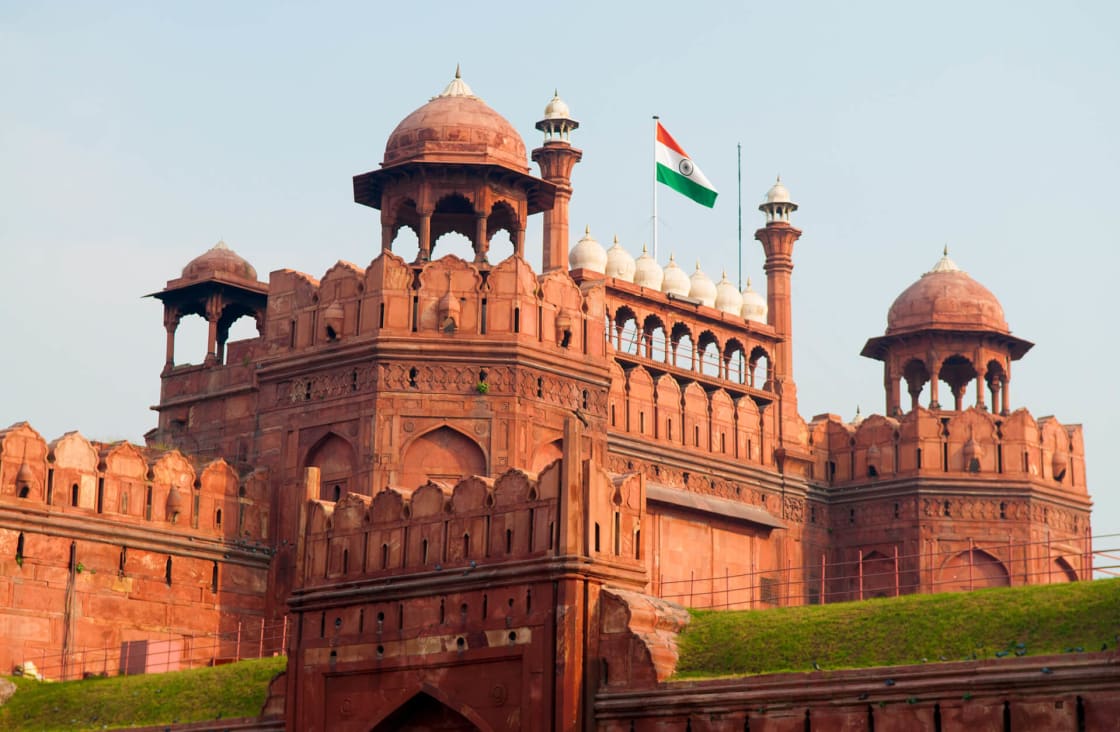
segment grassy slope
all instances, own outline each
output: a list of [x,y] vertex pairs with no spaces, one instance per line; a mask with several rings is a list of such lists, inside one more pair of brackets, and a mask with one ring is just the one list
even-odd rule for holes
[[692,621],[681,637],[677,678],[686,678],[812,670],[814,662],[826,669],[908,664],[988,657],[1007,650],[1012,658],[1017,650],[1027,655],[1058,653],[1079,647],[1087,651],[1100,651],[1103,643],[1114,650],[1120,627],[1120,579],[1058,585],[994,589],[971,592],[916,595],[838,604],[751,611],[692,611]]
[[286,658],[279,657],[244,661],[235,664],[178,672],[55,683],[44,683],[22,678],[12,678],[18,688],[16,693],[0,710],[0,730],[30,729],[39,730],[98,730],[104,728],[139,726],[254,716],[259,714],[266,697],[268,682],[285,667]]

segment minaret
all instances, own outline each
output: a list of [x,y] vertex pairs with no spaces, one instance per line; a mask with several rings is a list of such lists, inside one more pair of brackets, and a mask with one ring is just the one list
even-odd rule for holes
[[791,294],[792,253],[794,244],[803,232],[790,224],[790,214],[798,209],[779,177],[767,194],[765,202],[758,207],[766,214],[766,226],[755,231],[755,238],[762,243],[766,257],[764,267],[767,278],[768,321],[782,339],[774,356],[774,378],[781,383],[793,382]]
[[554,91],[554,96],[545,109],[545,118],[536,123],[535,127],[546,134],[543,146],[532,150],[531,159],[539,165],[542,178],[556,186],[555,200],[552,209],[544,211],[543,232],[543,271],[568,270],[569,228],[568,206],[572,193],[570,178],[573,167],[582,157],[582,151],[570,145],[570,132],[578,127],[579,123],[570,117],[570,110]]

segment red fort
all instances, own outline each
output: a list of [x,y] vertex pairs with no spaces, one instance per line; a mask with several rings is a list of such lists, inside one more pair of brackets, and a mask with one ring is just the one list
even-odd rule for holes
[[[884,332],[867,340],[861,354],[883,363],[884,413],[849,421],[831,414],[800,416],[792,354],[797,206],[780,180],[767,192],[756,237],[764,253],[765,295],[625,251],[618,243],[606,250],[587,233],[570,249],[568,210],[574,168],[584,154],[571,143],[578,124],[556,96],[537,125],[544,141],[529,153],[518,131],[456,76],[444,91],[402,119],[387,141],[381,167],[354,177],[354,201],[380,213],[381,236],[366,267],[340,261],[319,278],[287,269],[259,274],[223,242],[196,258],[160,291],[167,341],[157,422],[143,446],[97,443],[73,432],[49,442],[24,422],[0,431],[0,669],[32,659],[73,678],[87,649],[119,646],[140,671],[231,655],[236,649],[192,648],[189,637],[289,621],[286,653],[285,718],[288,729],[685,729],[675,706],[631,727],[644,702],[674,669],[673,635],[688,621],[680,605],[742,609],[1091,578],[1090,510],[1081,427],[1033,415],[1011,397],[1012,367],[1033,345],[1012,333],[997,298],[945,255],[926,273],[904,273]],[[190,315],[208,322],[207,348],[184,363],[175,330]],[[440,253],[440,238],[453,232],[470,240],[471,261]],[[229,342],[230,326],[243,316],[255,320],[258,337]],[[418,241],[417,258],[407,262],[393,248],[406,227]],[[501,233],[513,254],[496,262],[489,245]],[[543,241],[526,241],[527,220],[542,216]],[[614,713],[602,705],[612,691],[622,695]]]

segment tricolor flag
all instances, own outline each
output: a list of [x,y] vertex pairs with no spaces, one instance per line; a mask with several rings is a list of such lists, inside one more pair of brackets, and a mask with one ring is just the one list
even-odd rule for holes
[[707,207],[713,207],[718,194],[714,187],[680,146],[658,121],[656,125],[656,179],[678,192]]

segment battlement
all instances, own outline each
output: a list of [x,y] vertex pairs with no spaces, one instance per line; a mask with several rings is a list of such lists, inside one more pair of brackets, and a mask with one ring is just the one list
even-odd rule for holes
[[1036,420],[1025,407],[1003,416],[975,407],[960,411],[929,410],[919,407],[896,418],[873,415],[857,423],[845,423],[834,415],[819,415],[810,425],[810,441],[814,448],[814,474],[836,487],[898,477],[951,476],[956,480],[973,478],[984,481],[996,475],[1029,482],[1058,493],[1067,493],[1083,500],[1087,495],[1083,436],[1081,425],[1064,425],[1051,415]]
[[222,458],[199,465],[177,450],[139,447],[124,441],[112,443],[92,442],[77,432],[70,432],[48,444],[28,423],[19,423],[0,431],[0,504],[104,521],[118,527],[159,527],[163,532],[233,541],[266,541],[269,535],[266,478],[255,472],[242,477]]

